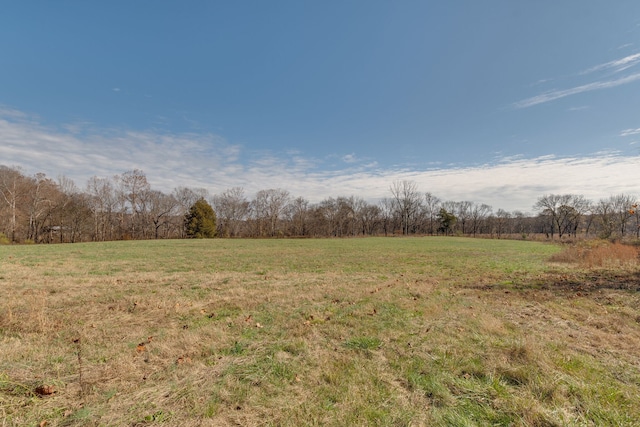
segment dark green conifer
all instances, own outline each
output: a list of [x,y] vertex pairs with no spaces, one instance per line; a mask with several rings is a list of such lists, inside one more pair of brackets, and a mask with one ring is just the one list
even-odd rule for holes
[[210,204],[202,198],[193,204],[185,216],[185,221],[184,219],[186,234],[187,236],[193,238],[213,238],[216,233],[216,216],[214,211]]

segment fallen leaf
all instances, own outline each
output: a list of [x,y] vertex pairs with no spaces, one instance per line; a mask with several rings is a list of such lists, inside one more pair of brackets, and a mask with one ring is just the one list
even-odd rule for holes
[[39,423],[39,427],[45,427],[48,423],[48,421],[46,420],[44,420]]
[[41,396],[46,396],[54,394],[56,391],[54,387],[55,386],[47,385],[43,385],[36,387],[35,392],[35,393]]
[[191,362],[191,361],[190,357],[184,357],[180,356],[176,361],[176,364],[180,365],[183,364]]
[[141,353],[145,351],[146,350],[144,342],[137,344],[136,351],[139,353]]

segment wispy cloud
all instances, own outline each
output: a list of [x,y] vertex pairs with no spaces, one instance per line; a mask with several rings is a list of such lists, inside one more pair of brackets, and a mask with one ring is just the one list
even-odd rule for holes
[[513,104],[514,108],[519,109],[526,108],[574,95],[586,92],[611,88],[631,83],[640,80],[640,73],[635,73],[611,79],[612,75],[618,74],[628,70],[640,64],[640,53],[636,53],[622,58],[596,65],[578,73],[578,76],[585,76],[595,74],[599,74],[601,79],[580,85],[576,85],[567,89],[554,89],[517,102]]
[[563,90],[552,90],[514,103],[513,106],[518,109],[525,108],[563,98],[569,96],[581,93],[586,92],[611,88],[634,82],[640,79],[640,73],[637,73],[616,79],[602,81],[598,81],[567,89]]
[[614,73],[618,73],[626,70],[640,63],[640,53],[636,53],[617,60],[612,61],[597,65],[586,70],[579,74],[589,74],[594,72],[603,71],[610,71]]
[[[636,175],[640,156],[625,157],[614,153],[599,153],[589,157],[562,158],[547,156],[530,159],[519,157],[506,158],[487,165],[449,168],[432,165],[382,168],[375,162],[346,164],[341,169],[327,169],[320,159],[306,159],[303,153],[250,152],[214,134],[187,133],[179,134],[92,128],[86,124],[79,135],[66,127],[53,128],[39,124],[37,120],[18,111],[5,109],[0,112],[0,163],[10,166],[20,166],[29,174],[42,172],[53,178],[64,174],[82,188],[91,176],[107,177],[137,168],[143,170],[154,188],[168,192],[179,186],[208,189],[212,195],[234,186],[243,186],[249,195],[266,188],[284,188],[296,196],[302,196],[315,203],[327,197],[357,195],[374,202],[389,195],[390,184],[396,180],[414,180],[422,192],[428,191],[446,200],[469,200],[489,204],[498,209],[530,211],[537,198],[546,193],[578,193],[595,200],[619,193],[632,193],[637,190],[636,182],[628,177]],[[628,135],[640,133],[640,129],[628,129]]]
[[620,136],[624,137],[633,135],[637,135],[640,134],[640,128],[636,128],[638,129],[629,129],[623,130],[620,134]]

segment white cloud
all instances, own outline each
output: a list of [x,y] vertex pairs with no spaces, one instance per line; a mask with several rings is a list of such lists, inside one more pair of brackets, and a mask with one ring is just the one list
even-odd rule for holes
[[352,154],[348,154],[342,157],[343,162],[348,163],[354,163],[358,161],[354,153],[350,153]]
[[552,101],[569,96],[590,91],[611,88],[630,83],[640,80],[640,73],[636,73],[627,76],[612,80],[598,81],[564,90],[553,90],[514,103],[513,106],[518,109],[525,108]]
[[620,136],[624,137],[634,135],[640,134],[640,128],[636,128],[638,129],[629,129],[623,130],[620,134]]
[[586,70],[580,74],[587,74],[600,71],[610,71],[616,73],[618,73],[634,66],[640,62],[640,53],[636,53],[617,60],[612,61],[597,65]]
[[327,197],[357,195],[374,202],[389,195],[389,187],[394,180],[414,180],[421,191],[430,192],[445,200],[467,200],[490,204],[497,209],[530,211],[537,198],[547,193],[576,193],[595,200],[614,194],[637,192],[636,181],[630,177],[637,176],[640,156],[625,157],[615,153],[597,153],[590,157],[562,158],[547,156],[530,159],[513,157],[487,165],[447,168],[426,164],[422,166],[383,168],[373,161],[366,164],[347,164],[345,168],[325,170],[320,160],[305,158],[302,153],[251,152],[229,143],[217,135],[193,133],[178,134],[91,128],[86,124],[79,135],[66,126],[55,128],[43,126],[32,118],[13,110],[0,112],[0,164],[20,166],[29,174],[42,172],[53,178],[63,175],[74,180],[79,187],[83,187],[91,176],[107,177],[137,168],[143,170],[154,188],[168,192],[179,186],[208,189],[213,195],[233,186],[243,186],[249,195],[266,188],[283,188],[295,196],[302,196],[315,203]]
[[[600,80],[566,89],[558,89],[547,91],[543,93],[514,103],[513,106],[517,109],[527,108],[536,105],[552,101],[569,96],[585,92],[610,88],[634,82],[640,79],[640,73],[635,73],[614,79]],[[596,65],[577,74],[581,76],[589,75],[595,73],[600,73],[602,78],[608,75],[620,73],[634,67],[640,63],[640,53],[636,53],[619,59]],[[538,81],[537,83],[550,81],[548,79]]]

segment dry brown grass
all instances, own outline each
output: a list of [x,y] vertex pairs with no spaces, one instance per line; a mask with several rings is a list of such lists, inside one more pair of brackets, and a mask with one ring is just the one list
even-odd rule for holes
[[[636,292],[610,286],[608,281],[598,281],[598,286],[577,288],[595,275],[579,276],[580,270],[542,271],[534,259],[548,259],[547,247],[524,243],[520,250],[530,261],[520,263],[517,272],[504,257],[517,257],[510,243],[459,239],[416,241],[388,240],[346,243],[320,242],[340,255],[324,264],[288,269],[278,267],[283,259],[293,259],[299,248],[286,255],[287,243],[223,242],[239,254],[237,267],[227,261],[210,266],[217,249],[202,254],[202,263],[176,273],[171,246],[165,255],[157,246],[141,246],[142,258],[159,257],[158,265],[109,258],[110,266],[121,271],[102,275],[101,256],[92,262],[74,257],[74,246],[64,246],[49,257],[34,251],[3,261],[0,281],[4,294],[0,302],[0,415],[3,426],[37,425],[45,420],[48,426],[168,425],[172,426],[427,425],[633,425],[640,417],[634,401],[640,390],[640,326],[638,319],[640,300]],[[372,244],[380,245],[371,255],[393,243],[393,254],[407,260],[356,269],[344,247],[361,254]],[[249,259],[269,243],[271,255]],[[140,243],[129,242],[116,247],[119,251]],[[451,253],[458,255],[459,265],[451,260]],[[316,245],[312,242],[291,242],[296,245]]]
[[617,242],[613,243],[605,241],[584,241],[567,246],[562,252],[553,255],[550,259],[554,262],[579,264],[582,267],[590,268],[605,267],[634,267],[638,264],[639,258],[638,249],[633,246]]

